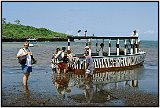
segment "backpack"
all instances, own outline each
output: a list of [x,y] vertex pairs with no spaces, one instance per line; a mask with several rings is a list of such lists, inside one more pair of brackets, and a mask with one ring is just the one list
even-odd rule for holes
[[[27,56],[25,55],[26,56],[22,56],[18,57],[18,60],[21,65],[22,65],[26,64]],[[22,49],[25,51],[23,48]]]
[[[27,59],[27,55],[19,57],[18,56],[18,60],[21,65],[27,64],[26,63]],[[31,62],[32,64],[36,64],[37,62],[38,61],[34,59],[33,55],[31,55]],[[25,51],[23,48],[22,49]],[[30,51],[29,48],[28,50]]]
[[19,63],[22,65],[26,64],[26,58],[28,57],[24,56],[20,56],[22,57],[18,57]]
[[62,52],[58,55],[58,58],[57,56],[58,61],[62,61]]

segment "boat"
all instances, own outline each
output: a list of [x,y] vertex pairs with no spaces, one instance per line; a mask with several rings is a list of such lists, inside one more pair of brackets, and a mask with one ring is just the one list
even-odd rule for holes
[[29,43],[29,47],[33,47],[39,45],[37,43],[37,39],[33,38],[28,38],[27,40]]
[[[91,47],[90,52],[91,52],[90,55],[92,56],[95,68],[94,72],[95,71],[118,71],[136,68],[137,67],[142,66],[146,55],[146,52],[142,50],[139,48],[138,37],[136,36],[96,36],[68,36],[68,50],[71,50],[71,45],[70,40],[77,40],[75,39],[82,40],[86,40],[86,46],[90,46]],[[74,54],[76,55],[71,58],[70,57],[70,62],[68,63],[69,71],[73,71],[77,73],[83,72],[84,74],[85,70],[85,61],[84,52],[80,53],[82,54]],[[101,52],[96,49],[96,50],[94,53],[92,47],[92,40],[100,40],[104,41],[100,44],[101,48]],[[111,47],[113,49],[111,45],[112,42],[116,43],[116,52],[112,53],[111,51]],[[121,49],[119,44],[121,40],[124,44],[123,50]],[[102,50],[107,48],[103,46],[107,44],[108,44],[107,46],[108,52],[105,52]],[[98,43],[96,41],[96,47],[98,47]],[[53,65],[52,63],[52,67],[54,67]]]

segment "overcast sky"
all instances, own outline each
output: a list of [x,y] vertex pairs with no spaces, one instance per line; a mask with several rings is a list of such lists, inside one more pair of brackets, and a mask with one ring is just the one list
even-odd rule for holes
[[137,30],[139,32],[139,36],[141,40],[158,40],[158,2],[2,2],[2,18],[6,18],[7,22],[15,23],[14,21],[18,19],[22,25],[27,25],[36,27],[41,28],[47,28],[53,31],[65,33],[73,35],[77,35],[77,30],[82,30],[81,35],[83,35],[84,30],[88,30],[87,35],[91,35],[93,34],[97,36],[129,36],[133,30]]

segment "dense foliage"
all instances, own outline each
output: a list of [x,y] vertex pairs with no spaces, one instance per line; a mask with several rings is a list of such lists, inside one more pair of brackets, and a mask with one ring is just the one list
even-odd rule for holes
[[14,39],[29,38],[47,38],[45,39],[49,38],[60,37],[65,37],[69,35],[62,33],[54,32],[48,29],[44,28],[36,28],[31,26],[27,26],[18,24],[14,24],[8,23],[9,24],[3,23],[2,26],[2,38],[5,39]]

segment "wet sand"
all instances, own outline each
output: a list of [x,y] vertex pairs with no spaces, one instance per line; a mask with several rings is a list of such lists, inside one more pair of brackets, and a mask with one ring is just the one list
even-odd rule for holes
[[[147,55],[144,63],[144,67],[142,69],[138,70],[137,75],[134,71],[130,73],[135,73],[128,77],[132,80],[138,80],[138,87],[133,87],[127,86],[123,87],[119,85],[119,88],[112,88],[108,89],[104,82],[104,89],[94,93],[90,103],[87,103],[85,95],[83,89],[76,87],[78,86],[71,87],[72,91],[69,93],[64,93],[67,95],[59,95],[54,83],[53,84],[51,72],[50,59],[52,54],[52,50],[56,48],[57,46],[61,47],[67,45],[67,43],[60,43],[56,42],[54,43],[39,43],[39,46],[33,48],[33,52],[38,62],[37,64],[33,66],[33,71],[29,79],[28,84],[28,90],[22,86],[22,78],[23,74],[15,56],[20,47],[22,47],[22,43],[7,43],[3,44],[2,55],[3,55],[2,60],[2,74],[1,103],[2,106],[159,106],[158,85],[158,65],[157,67],[158,62],[157,47],[153,48],[146,48]],[[81,52],[76,47],[80,47],[81,50],[84,47],[79,43],[76,44],[78,45],[74,48],[76,52]],[[123,76],[128,75],[124,72],[118,74]],[[109,77],[115,77],[120,78],[114,74]],[[94,86],[94,92],[96,91],[95,84]],[[124,79],[120,83],[124,83],[125,79]]]
[[[32,96],[28,96],[30,95],[29,93],[27,97],[27,94],[23,93],[23,91],[18,91],[19,93],[17,94],[16,95],[14,91],[17,89],[14,86],[13,88],[9,88],[9,93],[5,92],[6,90],[2,92],[2,106],[157,106],[159,105],[158,98],[158,94],[142,93],[134,91],[128,91],[126,87],[125,89],[111,90],[110,93],[112,94],[112,98],[122,100],[122,102],[120,101],[112,101],[101,103],[94,103],[95,100],[96,102],[96,97],[95,99],[93,98],[91,102],[92,103],[87,103],[80,100],[84,100],[84,98],[83,96],[79,96],[68,99],[64,101],[64,99],[63,97],[51,96],[46,96],[45,94],[37,93],[32,94]],[[101,97],[103,98],[99,98],[99,101],[103,100],[105,98]],[[102,91],[102,94],[105,94],[105,91]]]
[[58,95],[58,94],[52,81],[51,74],[52,73],[44,72],[46,73],[41,73],[37,76],[34,72],[31,76],[27,87],[23,87],[20,78],[22,76],[21,74],[17,75],[16,74],[17,78],[13,75],[14,79],[19,79],[18,82],[11,82],[4,86],[4,88],[2,85],[2,106],[157,106],[159,105],[158,98],[158,94],[156,93],[146,92],[138,90],[138,88],[134,88],[129,86],[124,87],[114,88],[101,90],[98,92],[96,94],[94,90],[94,95],[91,100],[90,103],[87,103],[85,95],[82,93],[75,94],[69,95]]

